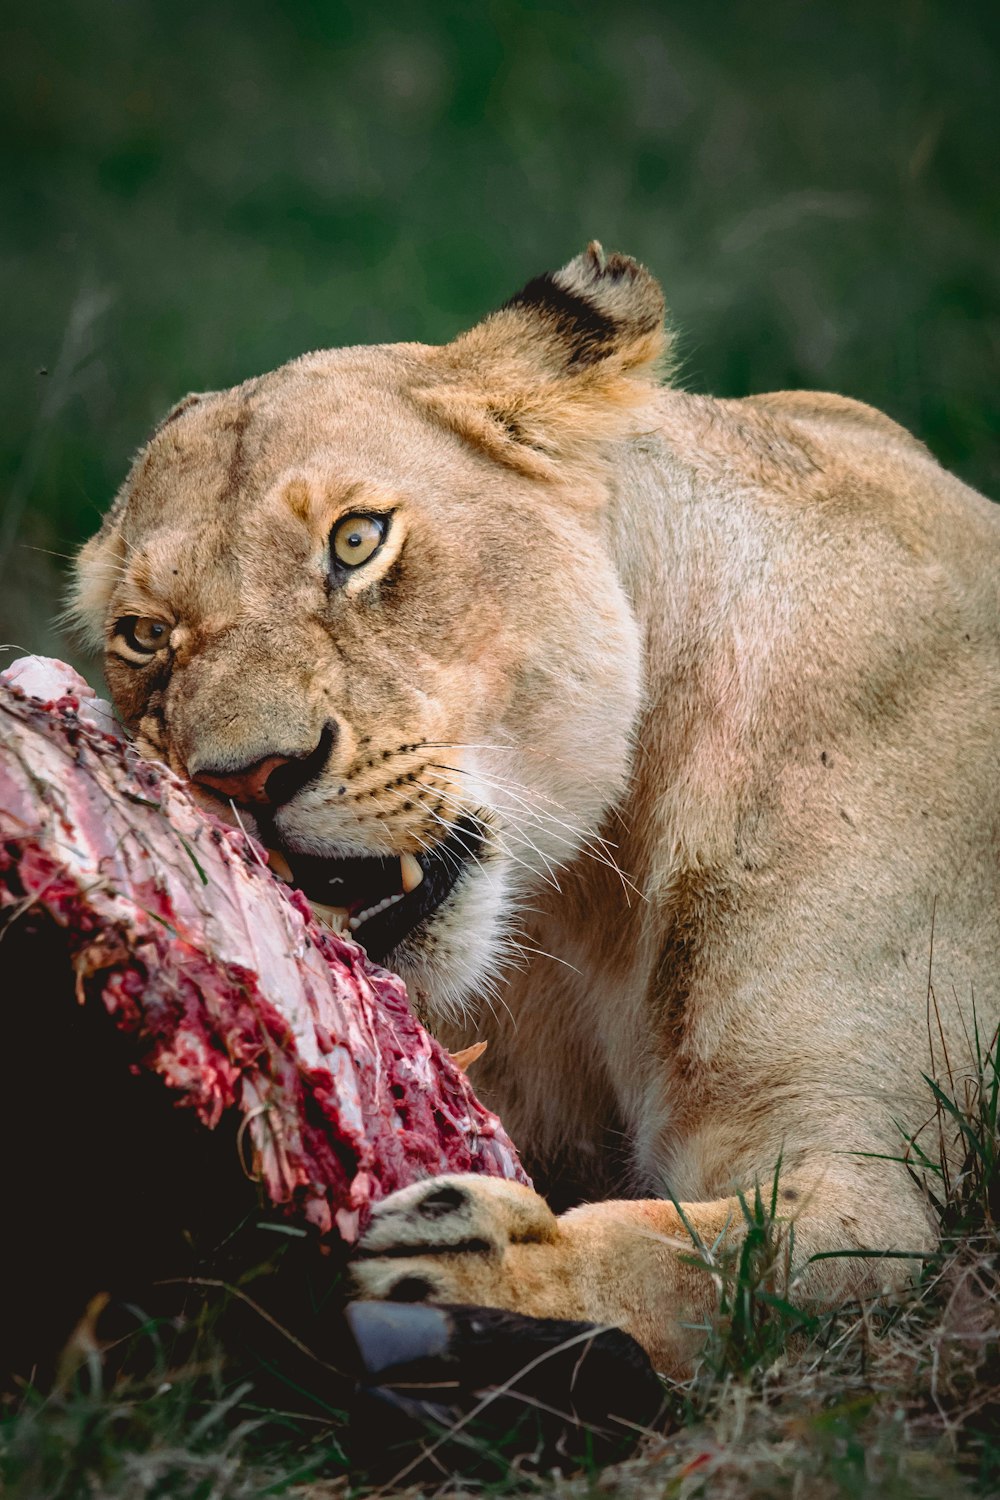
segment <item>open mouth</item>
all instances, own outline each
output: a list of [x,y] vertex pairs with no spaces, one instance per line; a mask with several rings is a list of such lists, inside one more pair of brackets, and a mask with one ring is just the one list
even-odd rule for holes
[[372,960],[381,963],[446,900],[470,862],[477,859],[483,843],[483,830],[476,820],[466,815],[456,823],[446,838],[430,852],[382,857],[377,856],[334,858],[298,853],[285,849],[271,859],[277,873],[288,877],[320,911],[329,925],[348,932],[363,946]]

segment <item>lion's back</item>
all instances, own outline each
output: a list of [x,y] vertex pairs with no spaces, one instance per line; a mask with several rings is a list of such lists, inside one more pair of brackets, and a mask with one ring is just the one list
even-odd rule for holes
[[841,545],[841,561],[845,563],[853,543],[870,571],[880,551],[886,570],[903,569],[944,582],[963,596],[981,623],[984,636],[993,635],[1000,651],[1000,508],[942,466],[923,443],[885,413],[852,398],[814,391],[783,391],[736,399],[717,399],[674,392],[664,392],[662,432],[674,456],[695,478],[696,485],[768,514],[777,525],[797,534],[806,551],[819,557],[834,537]]

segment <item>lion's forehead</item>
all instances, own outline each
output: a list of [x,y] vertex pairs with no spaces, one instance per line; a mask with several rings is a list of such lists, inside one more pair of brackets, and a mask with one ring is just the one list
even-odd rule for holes
[[421,396],[421,382],[431,378],[409,346],[374,347],[311,356],[237,388],[187,400],[156,432],[132,471],[121,519],[130,546],[167,523],[191,530],[211,515],[234,552],[264,532],[286,545],[297,539],[294,510],[286,500],[301,479],[319,500],[334,503],[363,485],[405,498],[437,523],[465,524],[467,544],[479,536],[522,535],[525,545],[546,523],[535,504],[538,490],[512,468],[497,466],[433,414]]
[[188,486],[209,487],[216,503],[245,502],[267,493],[281,475],[313,457],[328,468],[340,461],[345,469],[381,482],[405,482],[424,472],[430,455],[459,452],[450,434],[430,419],[412,395],[415,383],[411,366],[396,368],[391,349],[373,348],[357,352],[372,359],[336,359],[353,351],[331,351],[330,356],[297,362],[231,389],[189,399],[154,433],[134,473],[132,508],[155,492],[171,489],[174,501]]
[[[136,469],[119,521],[123,555],[121,593],[137,586],[152,602],[193,622],[208,616],[310,612],[322,604],[330,531],[337,518],[352,510],[392,513],[396,530],[406,532],[406,552],[392,587],[405,598],[406,612],[430,635],[434,621],[445,627],[461,601],[460,589],[476,588],[476,617],[485,623],[500,588],[509,603],[540,601],[539,587],[562,572],[575,571],[592,544],[550,498],[530,492],[521,477],[483,467],[475,455],[454,451],[454,437],[415,417],[405,429],[397,428],[391,410],[366,424],[324,424],[320,440],[292,419],[284,432],[272,398],[263,417],[252,413],[237,423],[233,392],[209,399],[206,413],[189,407],[155,437]],[[378,630],[378,616],[368,615],[368,630]],[[463,631],[461,648],[470,649],[470,630]]]

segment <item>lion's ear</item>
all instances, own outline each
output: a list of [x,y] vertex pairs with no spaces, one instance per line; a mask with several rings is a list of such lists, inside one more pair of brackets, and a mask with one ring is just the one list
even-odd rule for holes
[[646,404],[662,376],[668,345],[663,294],[654,276],[635,260],[619,254],[605,255],[596,241],[559,271],[536,277],[497,311],[438,352],[435,362],[443,378],[416,394],[445,422],[500,460],[530,472],[551,472],[553,463],[576,459],[601,440],[624,435],[635,427],[637,409]]
[[527,367],[556,378],[598,370],[606,376],[613,373],[647,374],[665,353],[664,300],[660,286],[648,270],[632,258],[619,254],[605,255],[600,245],[593,241],[586,251],[557,271],[535,277],[496,312],[450,346],[453,351],[486,354],[492,351],[502,359],[517,358]]

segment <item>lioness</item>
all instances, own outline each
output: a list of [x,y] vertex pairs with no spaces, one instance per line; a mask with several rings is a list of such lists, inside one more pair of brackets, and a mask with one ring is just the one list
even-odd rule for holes
[[74,612],[104,656],[111,694],[141,746],[251,821],[310,896],[335,910],[375,958],[397,968],[445,1042],[490,1041],[475,1081],[560,1201],[591,1200],[558,1216],[531,1190],[473,1176],[432,1180],[391,1197],[376,1212],[355,1271],[365,1295],[483,1303],[625,1326],[667,1372],[688,1368],[715,1297],[712,1279],[691,1262],[691,1234],[717,1255],[742,1232],[739,1192],[771,1181],[780,1157],[779,1214],[793,1220],[800,1294],[824,1300],[894,1284],[914,1262],[827,1252],[924,1252],[934,1235],[921,1194],[897,1158],[934,1108],[922,1073],[967,1070],[974,1003],[981,1034],[994,1028],[1000,981],[1000,511],[943,470],[923,446],[880,412],[839,396],[797,392],[718,401],[661,386],[665,342],[661,289],[642,265],[594,246],[555,274],[540,276],[479,325],[442,348],[403,344],[313,353],[229,391],[187,396],[156,429],[77,569]]

